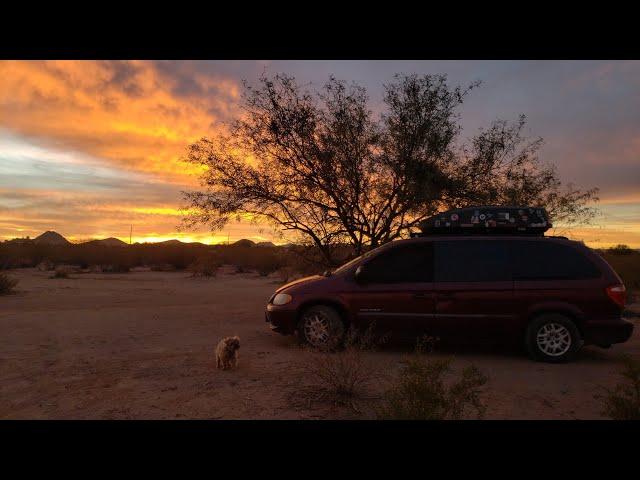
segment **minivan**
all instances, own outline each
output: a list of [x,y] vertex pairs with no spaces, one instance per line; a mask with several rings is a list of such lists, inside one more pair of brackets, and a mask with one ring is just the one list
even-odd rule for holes
[[435,235],[394,241],[372,250],[332,271],[291,282],[279,288],[269,300],[266,309],[266,320],[274,331],[283,334],[296,334],[301,340],[315,347],[325,347],[338,344],[348,328],[372,328],[382,333],[398,334],[477,342],[518,342],[534,360],[556,363],[570,360],[584,344],[605,347],[629,340],[634,326],[621,318],[626,298],[624,285],[617,274],[601,256],[581,243],[561,237],[517,235]]

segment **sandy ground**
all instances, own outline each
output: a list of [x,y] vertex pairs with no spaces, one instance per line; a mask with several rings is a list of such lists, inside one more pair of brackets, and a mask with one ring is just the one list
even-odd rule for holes
[[[264,320],[263,308],[278,282],[251,274],[224,275],[208,280],[189,278],[187,273],[137,272],[126,274],[77,274],[68,279],[49,279],[50,273],[17,269],[9,274],[20,280],[16,294],[0,297],[0,418],[9,419],[248,419],[372,418],[383,389],[395,377],[412,347],[397,344],[365,355],[377,376],[366,389],[365,398],[356,402],[356,410],[314,397],[313,383],[305,369],[310,354],[299,347],[294,339],[270,332]],[[436,357],[453,356],[455,369],[474,363],[490,378],[484,393],[488,419],[600,419],[601,402],[595,397],[600,385],[611,386],[619,381],[619,355],[624,352],[640,357],[640,327],[628,343],[605,350],[587,346],[573,364],[551,365],[532,362],[521,353],[476,347],[433,353]],[[215,370],[214,346],[221,337],[236,334],[241,336],[240,365],[236,371]]]

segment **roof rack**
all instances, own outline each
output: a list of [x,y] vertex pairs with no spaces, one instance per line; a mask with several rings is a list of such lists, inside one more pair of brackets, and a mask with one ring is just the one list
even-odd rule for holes
[[457,234],[468,235],[488,234],[493,235],[501,234],[531,236],[543,236],[545,231],[552,227],[545,209],[540,207],[518,206],[477,206],[450,210],[433,216],[427,219],[420,224],[421,233],[412,233],[410,237],[422,237],[431,234],[444,234],[453,235]]

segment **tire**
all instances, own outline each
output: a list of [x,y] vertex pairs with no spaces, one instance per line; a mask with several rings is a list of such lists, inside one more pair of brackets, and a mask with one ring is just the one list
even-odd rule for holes
[[531,321],[527,328],[525,337],[526,347],[530,357],[537,361],[552,363],[563,363],[571,360],[582,346],[583,342],[579,330],[573,321],[567,317],[561,314],[544,314]]
[[310,307],[303,312],[298,323],[297,332],[297,336],[302,343],[307,344],[315,348],[331,350],[337,348],[340,344],[344,336],[345,330],[344,324],[338,312],[333,308],[323,305],[316,305]]

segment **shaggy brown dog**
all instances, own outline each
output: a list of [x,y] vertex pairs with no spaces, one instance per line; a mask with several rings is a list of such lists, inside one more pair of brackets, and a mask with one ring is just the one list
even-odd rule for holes
[[232,367],[237,367],[238,363],[238,351],[240,347],[240,339],[237,335],[233,337],[225,337],[219,342],[216,348],[216,356],[217,368],[225,370]]

